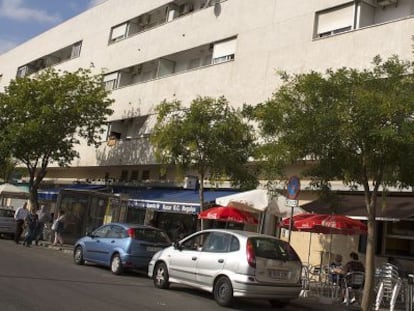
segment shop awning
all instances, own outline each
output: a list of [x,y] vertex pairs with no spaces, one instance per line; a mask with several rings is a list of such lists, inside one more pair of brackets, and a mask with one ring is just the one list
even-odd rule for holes
[[78,190],[94,190],[96,191],[105,189],[106,187],[105,185],[101,185],[81,184],[72,184],[74,185],[69,185],[64,187],[58,188],[47,189],[39,190],[38,193],[38,199],[42,201],[53,201],[57,200],[58,195],[60,191],[65,189]]
[[[314,201],[310,203],[300,206],[307,212],[323,214],[328,214],[333,213],[348,216],[357,219],[367,219],[367,213],[364,200],[364,196],[361,194],[342,194],[329,203],[319,200]],[[414,196],[404,195],[389,195],[385,197],[378,196],[377,203],[377,220],[388,220],[392,221],[399,220],[414,216]]]
[[[192,214],[197,214],[200,212],[199,195],[198,191],[191,190],[171,189],[145,189],[147,190],[142,190],[130,195],[131,198],[128,201],[128,207],[152,209],[159,211]],[[214,191],[208,190],[204,192],[204,203],[214,203],[216,198],[236,193],[236,191]]]

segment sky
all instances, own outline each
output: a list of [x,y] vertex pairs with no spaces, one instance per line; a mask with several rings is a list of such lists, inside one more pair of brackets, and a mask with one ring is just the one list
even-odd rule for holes
[[1,54],[26,41],[42,33],[68,19],[106,0],[0,0],[0,54]]

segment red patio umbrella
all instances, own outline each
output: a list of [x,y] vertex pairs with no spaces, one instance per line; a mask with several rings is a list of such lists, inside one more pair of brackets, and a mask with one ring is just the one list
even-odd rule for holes
[[198,214],[198,219],[207,219],[220,221],[231,222],[235,222],[249,224],[258,224],[258,221],[256,217],[250,213],[246,211],[242,211],[238,209],[231,207],[226,207],[221,206],[217,207],[214,207],[206,210]]
[[294,222],[294,227],[296,230],[303,231],[319,233],[323,233],[342,234],[346,235],[365,234],[367,233],[367,226],[359,220],[355,220],[351,218],[341,215],[315,214],[317,215],[308,216]]
[[[313,233],[332,234],[352,235],[367,234],[367,226],[362,222],[342,215],[328,214],[313,214],[306,213],[295,215],[292,219],[292,230]],[[283,228],[289,229],[290,218],[284,218],[279,225]],[[310,252],[310,242],[309,240],[308,260],[309,262]],[[332,235],[331,237],[330,249],[332,244]],[[329,251],[329,256],[330,258],[331,249]]]

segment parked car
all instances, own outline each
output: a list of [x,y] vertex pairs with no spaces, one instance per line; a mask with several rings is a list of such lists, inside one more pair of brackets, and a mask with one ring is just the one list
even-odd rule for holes
[[197,232],[177,242],[172,246],[158,252],[153,257],[148,267],[148,274],[153,280],[155,287],[165,289],[169,287],[171,283],[179,283],[194,287],[211,292],[219,305],[230,306],[234,297],[239,297],[268,299],[273,306],[281,307],[287,304],[293,299],[297,298],[301,290],[301,272],[302,264],[294,249],[287,243],[272,236],[251,232],[221,229],[210,229]]
[[109,223],[98,228],[91,233],[81,238],[75,243],[73,255],[75,263],[80,265],[89,262],[109,267],[114,274],[120,274],[129,269],[146,269],[151,258],[155,253],[164,248],[172,244],[167,234],[163,230],[148,226],[135,224],[115,223]]
[[0,207],[0,235],[6,235],[13,239],[15,234],[16,228],[16,223],[14,219],[14,215],[15,211],[11,208],[4,207]]

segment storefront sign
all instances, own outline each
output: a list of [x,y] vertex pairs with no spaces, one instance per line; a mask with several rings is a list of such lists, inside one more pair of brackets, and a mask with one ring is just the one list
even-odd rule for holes
[[189,214],[199,214],[199,205],[179,203],[159,202],[153,201],[128,200],[128,207],[141,208],[145,209],[149,209],[166,212],[182,213]]

